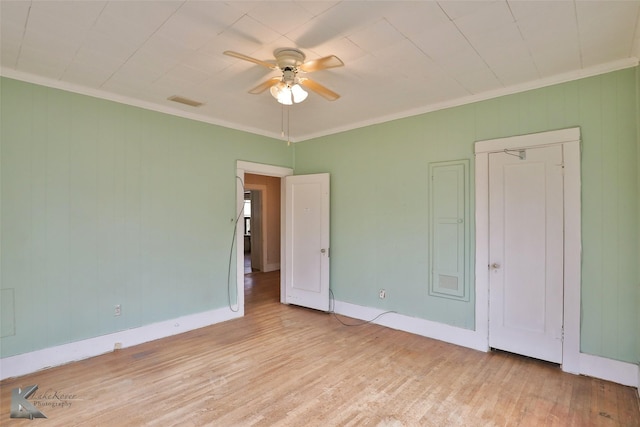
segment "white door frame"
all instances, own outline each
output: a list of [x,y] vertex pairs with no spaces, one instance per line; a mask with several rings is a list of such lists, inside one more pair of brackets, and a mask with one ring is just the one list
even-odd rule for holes
[[[244,206],[244,191],[245,173],[249,173],[254,174],[282,178],[286,176],[293,175],[293,169],[285,167],[256,163],[238,160],[236,168],[236,199],[237,203],[235,217],[231,220],[235,221],[239,214],[241,213]],[[244,239],[241,233],[236,233],[236,296],[237,312],[244,317]],[[282,287],[283,281],[281,279],[281,299],[284,294]],[[283,267],[284,260],[281,258],[281,267]],[[284,215],[281,214],[281,221],[284,221]],[[280,229],[284,231],[284,223]],[[233,304],[233,296],[231,296],[231,303]],[[284,247],[281,251],[283,254]]]
[[564,164],[564,268],[564,311],[563,316],[564,332],[562,369],[567,372],[579,373],[580,351],[581,235],[580,128],[570,128],[561,130],[475,142],[475,168],[476,248],[475,277],[476,291],[475,324],[477,333],[486,339],[486,349],[489,349],[488,339],[489,335],[489,201],[489,154],[492,153],[531,147],[560,144],[563,148]]

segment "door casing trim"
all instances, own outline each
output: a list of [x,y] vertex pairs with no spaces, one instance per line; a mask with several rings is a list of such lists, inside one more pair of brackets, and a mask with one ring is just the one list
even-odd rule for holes
[[489,154],[506,150],[521,149],[551,145],[559,145],[563,146],[564,168],[564,271],[564,282],[563,323],[564,331],[562,369],[567,372],[580,373],[580,314],[581,270],[581,191],[580,168],[580,127],[496,139],[477,141],[475,145],[475,191],[476,237],[475,280],[475,332],[486,338],[486,349],[489,350],[489,229]]

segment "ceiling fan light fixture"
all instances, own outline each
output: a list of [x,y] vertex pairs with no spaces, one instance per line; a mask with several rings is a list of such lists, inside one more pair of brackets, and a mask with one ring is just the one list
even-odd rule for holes
[[289,87],[282,83],[281,82],[282,86],[278,87],[275,91],[272,91],[272,93],[279,103],[286,105],[292,105],[293,103],[292,95],[291,91]]
[[303,101],[307,98],[308,94],[301,86],[297,83],[290,87],[289,85],[281,81],[274,85],[270,88],[270,92],[275,99],[280,103],[286,105],[291,105],[294,103],[299,103]]
[[291,92],[288,88],[282,91],[281,91],[278,97],[278,102],[285,105],[292,105],[293,103],[291,93]]
[[296,83],[291,87],[291,91],[294,103],[299,103],[303,101],[307,98],[308,94],[300,85]]
[[277,99],[280,93],[286,86],[283,81],[279,81],[279,82],[270,87],[270,92],[273,97]]
[[281,81],[271,87],[270,91],[273,97],[280,103],[286,105],[292,105],[295,101],[296,103],[300,102],[306,98],[306,92],[302,94],[298,91],[294,92],[289,86],[289,85],[282,81]]

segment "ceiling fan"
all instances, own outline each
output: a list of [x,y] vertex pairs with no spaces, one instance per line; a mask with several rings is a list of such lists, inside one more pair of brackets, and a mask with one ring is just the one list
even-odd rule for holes
[[344,64],[337,56],[332,55],[305,62],[306,57],[303,52],[295,48],[279,48],[274,51],[275,62],[264,61],[233,51],[222,52],[226,55],[251,62],[273,70],[279,70],[281,75],[269,79],[248,91],[252,94],[260,94],[269,88],[273,97],[277,99],[281,104],[290,105],[304,101],[308,95],[302,86],[315,92],[331,102],[338,99],[340,95],[315,81],[298,75],[315,71],[344,66]]

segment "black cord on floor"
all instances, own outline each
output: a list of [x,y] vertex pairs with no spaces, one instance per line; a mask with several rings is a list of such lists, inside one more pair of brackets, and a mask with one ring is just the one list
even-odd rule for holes
[[340,323],[345,326],[360,326],[372,323],[376,320],[384,315],[392,313],[398,313],[395,311],[387,311],[380,314],[373,318],[373,319],[356,323],[346,323],[338,317],[337,313],[335,313],[335,300],[333,292],[330,288],[329,290],[330,296],[330,308],[329,313],[333,315],[336,320]]
[[[228,305],[229,309],[233,312],[239,312],[239,306],[234,309],[231,300],[231,269],[232,265],[233,251],[235,244],[237,233],[237,228],[239,220],[243,216],[244,210],[241,208],[239,213],[235,220],[231,244],[230,246],[228,268],[227,285]],[[240,177],[236,175],[236,179],[240,181],[243,189],[243,195],[245,190],[244,183]],[[236,296],[236,303],[237,301],[237,294]]]
[[[243,209],[241,209],[235,220],[231,244],[230,246],[229,257],[227,283],[228,305],[230,310],[234,312],[239,312],[239,307],[234,310],[231,300],[231,269],[233,254],[233,249],[235,245],[237,230],[237,226],[240,219],[243,215]],[[395,311],[387,311],[380,314],[373,318],[373,319],[352,324],[346,323],[338,317],[334,310],[335,302],[333,291],[329,288],[330,296],[330,308],[329,312],[333,315],[338,322],[345,326],[362,326],[373,322],[384,315],[392,313],[398,313]],[[240,177],[236,175],[236,179],[239,180],[242,186],[244,195],[245,188],[244,183]]]

